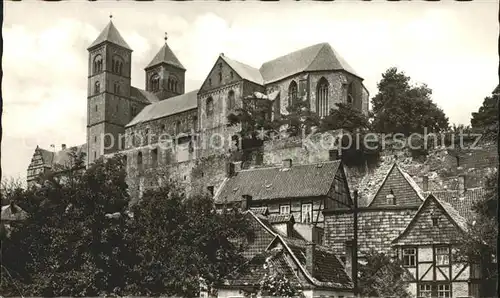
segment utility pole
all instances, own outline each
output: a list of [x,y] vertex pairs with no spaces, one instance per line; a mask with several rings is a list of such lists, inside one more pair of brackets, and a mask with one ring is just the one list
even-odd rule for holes
[[352,269],[353,273],[352,275],[354,296],[357,296],[359,292],[358,289],[358,190],[355,190],[354,193],[353,201],[354,205],[353,210],[353,252]]

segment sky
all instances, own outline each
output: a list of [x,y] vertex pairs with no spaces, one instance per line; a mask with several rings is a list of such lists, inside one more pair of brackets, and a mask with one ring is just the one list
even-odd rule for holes
[[433,91],[433,99],[454,124],[469,124],[471,114],[481,106],[484,97],[489,96],[498,83],[498,2],[491,0],[480,0],[466,3],[453,1],[392,3],[388,2],[282,2],[276,3],[246,2],[156,2],[106,1],[90,2],[76,1],[51,3],[39,1],[4,2],[3,37],[4,41],[2,90],[3,98],[2,178],[25,179],[27,169],[36,146],[49,149],[52,143],[59,149],[62,143],[70,146],[84,144],[86,134],[86,107],[88,64],[88,48],[109,21],[109,15],[113,14],[113,22],[132,49],[132,85],[144,89],[145,76],[144,68],[164,43],[164,32],[168,32],[168,43],[186,69],[186,91],[199,88],[220,53],[257,68],[265,61],[320,42],[328,42],[363,78],[371,97],[377,93],[377,85],[382,73],[390,67],[395,66],[413,79],[414,83],[426,83]]

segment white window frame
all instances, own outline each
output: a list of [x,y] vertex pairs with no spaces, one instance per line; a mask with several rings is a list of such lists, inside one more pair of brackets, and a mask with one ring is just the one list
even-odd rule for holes
[[[450,298],[451,296],[451,285],[449,284],[438,284],[437,287],[437,297],[442,298]],[[447,292],[447,296],[446,294]]]
[[[436,265],[439,266],[448,266],[450,263],[450,248],[448,247],[436,247],[435,251],[436,257]],[[443,251],[446,250],[445,252]]]
[[[416,267],[416,265],[417,249],[415,248],[408,247],[402,249],[402,256],[403,266],[406,267]],[[408,257],[408,264],[406,264],[406,257]],[[413,253],[410,253],[408,252],[413,251]]]
[[[428,283],[423,283],[425,284],[419,284],[418,287],[418,297],[421,298],[432,297],[432,284]],[[425,287],[425,289],[422,289],[422,287]],[[425,293],[425,295],[422,294]]]
[[[312,223],[313,221],[313,204],[311,203],[303,203],[301,206],[301,221],[302,223]],[[307,222],[306,220],[306,216],[308,212],[309,214],[309,221]]]
[[291,210],[291,208],[289,204],[285,205],[280,205],[280,214],[290,214]]

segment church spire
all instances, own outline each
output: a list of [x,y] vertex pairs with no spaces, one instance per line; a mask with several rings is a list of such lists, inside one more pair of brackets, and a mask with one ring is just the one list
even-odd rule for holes
[[167,43],[168,35],[166,31],[165,34],[164,38],[165,42],[158,52],[151,61],[146,68],[147,69],[158,65],[163,63],[185,70],[185,69],[181,63],[170,48]]
[[112,14],[110,14],[110,20],[108,24],[103,30],[94,42],[90,45],[88,49],[90,49],[102,43],[107,42],[112,43],[119,46],[129,50],[132,50],[122,37],[119,32],[114,25],[112,21]]

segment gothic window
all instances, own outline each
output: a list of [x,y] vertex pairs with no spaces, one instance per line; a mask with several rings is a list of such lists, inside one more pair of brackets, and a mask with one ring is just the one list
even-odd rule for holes
[[139,152],[137,156],[137,165],[139,169],[142,169],[143,161],[143,159],[142,152]]
[[100,82],[98,81],[96,81],[94,87],[94,94],[98,94],[100,91]]
[[321,117],[327,116],[329,112],[328,96],[328,92],[329,86],[328,82],[325,78],[321,78],[318,83],[317,86],[317,93],[316,97],[317,111],[318,115]]
[[298,90],[297,83],[294,81],[292,81],[289,86],[288,93],[288,106],[291,106],[296,102],[297,98],[297,88]]
[[178,87],[177,89],[178,83],[177,78],[173,76],[171,76],[168,78],[167,87],[168,85],[168,90],[175,92],[178,92]]
[[94,59],[93,64],[93,74],[96,74],[101,72],[102,70],[102,66],[103,62],[102,57],[101,55],[97,55]]
[[123,59],[120,57],[116,55],[115,55],[112,60],[112,72],[120,75],[122,74],[123,66]]
[[158,74],[154,74],[151,78],[151,90],[154,92],[159,91],[160,82],[160,78]]
[[206,102],[206,112],[207,116],[212,116],[212,115],[214,111],[214,107],[213,98],[211,97],[209,97]]
[[354,103],[354,88],[353,83],[351,83],[348,85],[347,96],[347,103],[351,105]]
[[230,90],[228,93],[228,109],[233,109],[235,106],[235,94],[233,90]]

